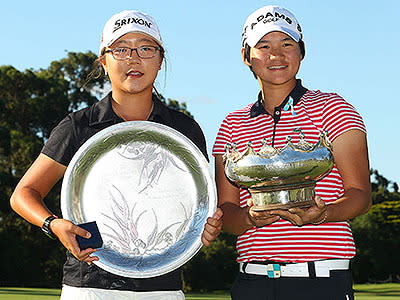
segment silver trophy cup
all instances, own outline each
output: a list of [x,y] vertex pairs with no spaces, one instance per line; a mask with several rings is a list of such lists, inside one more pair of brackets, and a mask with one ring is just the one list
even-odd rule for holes
[[319,140],[316,144],[312,144],[306,141],[304,135],[299,128],[296,131],[300,132],[300,139],[298,144],[294,145],[288,136],[286,145],[282,148],[278,149],[267,145],[266,139],[262,141],[263,145],[257,153],[249,142],[245,151],[241,153],[237,150],[235,144],[227,144],[225,148],[224,160],[225,164],[225,173],[228,179],[237,185],[248,189],[251,194],[254,206],[253,209],[257,211],[277,209],[288,209],[294,207],[308,207],[314,204],[315,189],[316,181],[324,176],[330,171],[334,164],[332,152],[332,146],[327,137],[327,133],[323,132],[320,135]]

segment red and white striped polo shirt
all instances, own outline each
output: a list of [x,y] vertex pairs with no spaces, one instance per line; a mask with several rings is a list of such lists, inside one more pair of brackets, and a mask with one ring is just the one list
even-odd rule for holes
[[[300,227],[294,226],[289,222],[282,219],[272,224],[261,228],[254,227],[239,236],[237,241],[238,261],[242,262],[271,260],[279,262],[302,262],[332,258],[349,259],[355,255],[355,246],[351,230],[348,222],[335,222],[318,225],[307,225]],[[324,93],[320,91],[312,91],[304,89],[299,82],[292,93],[297,89],[303,88],[305,93],[299,99],[295,99],[293,110],[280,110],[280,119],[275,125],[275,132],[274,147],[279,148],[284,147],[287,136],[291,136],[294,144],[298,143],[300,135],[292,130],[299,128],[304,132],[306,141],[313,143],[317,142],[322,131],[328,131],[328,138],[332,141],[345,132],[354,129],[366,132],[362,118],[351,105],[338,95],[334,93]],[[236,143],[238,151],[245,151],[248,140],[252,142],[253,147],[257,152],[262,146],[261,140],[265,138],[271,142],[273,138],[274,122],[272,115],[264,113],[254,117],[249,116],[253,103],[244,108],[231,113],[222,121],[213,149],[213,155],[224,154],[224,147],[226,143]],[[341,177],[335,165],[331,172],[317,183],[315,191],[327,204],[337,199],[343,195],[344,191]],[[247,190],[240,188],[240,206],[245,207],[250,195]]]

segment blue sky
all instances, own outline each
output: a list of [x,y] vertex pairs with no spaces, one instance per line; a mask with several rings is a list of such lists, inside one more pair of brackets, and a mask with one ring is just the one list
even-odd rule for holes
[[301,0],[275,1],[271,2],[250,0],[244,1],[157,1],[153,0],[139,1],[71,1],[7,1],[1,6],[0,31],[3,40],[0,49],[0,65],[11,65],[20,70],[47,68],[51,61],[66,57],[66,51],[83,52],[90,50],[97,53],[103,26],[111,15],[125,9],[137,9],[152,15],[159,25],[167,52],[167,72],[160,73],[157,88],[164,96],[186,102],[190,111],[204,130],[210,153],[220,122],[231,111],[243,107],[256,99],[259,87],[249,70],[241,61],[240,48],[242,26],[248,15],[256,9],[266,4],[277,4],[285,7],[293,12],[303,28],[306,54],[298,76],[307,88],[338,93],[355,106],[364,119],[367,127],[371,167],[376,169],[389,180],[400,183],[399,134],[399,85],[398,80],[400,47],[398,15],[400,2],[395,0],[367,1],[338,0],[334,1]]

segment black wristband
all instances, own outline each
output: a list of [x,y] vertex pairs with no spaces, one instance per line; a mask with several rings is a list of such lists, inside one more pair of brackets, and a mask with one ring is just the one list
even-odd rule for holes
[[42,226],[42,230],[46,235],[52,239],[56,239],[56,237],[53,232],[52,232],[50,228],[50,224],[53,220],[58,218],[58,217],[54,215],[50,215],[52,216],[47,217],[44,222]]

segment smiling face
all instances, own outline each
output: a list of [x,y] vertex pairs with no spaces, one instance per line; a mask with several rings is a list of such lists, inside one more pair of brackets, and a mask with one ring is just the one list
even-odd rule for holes
[[287,35],[281,32],[275,31],[267,34],[263,37],[260,40],[255,46],[250,49],[250,61],[247,61],[244,56],[244,49],[242,49],[242,54],[243,60],[246,65],[251,66],[252,70],[256,75],[262,87],[285,85],[287,84],[295,86],[295,77],[299,69],[302,57],[299,44]]
[[[116,60],[111,53],[106,53],[102,56],[101,61],[103,68],[107,71],[111,84],[114,98],[128,96],[132,94],[151,94],[154,82],[161,67],[163,57],[159,50],[153,58],[140,58],[136,51],[132,51],[131,57],[126,60]],[[136,48],[142,46],[159,46],[154,40],[146,35],[139,33],[127,33],[114,42],[109,48],[110,49],[118,47]]]

